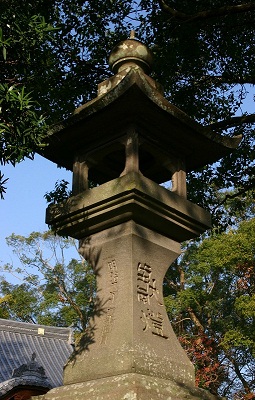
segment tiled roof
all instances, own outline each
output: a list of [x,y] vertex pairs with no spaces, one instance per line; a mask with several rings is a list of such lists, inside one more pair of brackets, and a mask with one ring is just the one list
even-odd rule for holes
[[62,328],[45,326],[13,321],[4,319],[0,319],[0,397],[2,391],[6,393],[6,388],[20,381],[20,384],[28,384],[33,381],[35,385],[39,385],[43,380],[43,376],[36,377],[34,373],[30,374],[26,372],[25,375],[19,376],[13,372],[26,364],[32,365],[30,360],[34,358],[39,367],[43,367],[46,376],[44,382],[53,387],[62,386],[63,367],[73,350],[71,343],[71,332],[70,328]]
[[35,387],[45,388],[48,390],[52,388],[47,378],[44,380],[38,377],[30,376],[21,376],[23,377],[18,377],[10,379],[1,383],[0,384],[0,399],[6,394],[11,392],[14,388],[25,386],[25,387],[30,386],[34,388]]

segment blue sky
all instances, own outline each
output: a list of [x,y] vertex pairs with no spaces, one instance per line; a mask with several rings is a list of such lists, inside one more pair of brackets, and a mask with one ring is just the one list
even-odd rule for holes
[[7,192],[4,200],[0,200],[0,266],[4,263],[11,263],[14,259],[11,249],[5,244],[5,238],[13,233],[26,236],[33,231],[44,231],[48,229],[45,223],[45,212],[47,205],[46,201],[43,197],[45,193],[54,189],[55,181],[64,179],[71,183],[72,176],[71,172],[62,168],[58,168],[55,164],[36,154],[34,161],[28,159],[22,162],[15,167],[9,165],[0,168],[2,173],[9,178],[7,185]]

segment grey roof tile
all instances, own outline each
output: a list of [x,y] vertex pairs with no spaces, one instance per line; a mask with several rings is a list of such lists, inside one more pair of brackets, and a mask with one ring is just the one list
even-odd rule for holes
[[45,376],[45,379],[38,377],[31,375],[33,376],[29,376],[25,376],[15,377],[1,383],[0,384],[0,398],[5,395],[9,392],[16,387],[25,386],[37,386],[37,387],[50,389],[51,385],[48,379]]
[[38,365],[43,367],[50,386],[55,387],[62,385],[63,367],[73,350],[71,343],[71,332],[70,328],[62,328],[45,326],[13,321],[10,320],[0,319],[0,390],[3,385],[16,385],[18,381],[23,382],[26,380],[36,382],[38,386],[41,378],[25,376],[15,378],[12,376],[13,370],[18,368],[22,365],[30,362],[33,353],[35,353]]

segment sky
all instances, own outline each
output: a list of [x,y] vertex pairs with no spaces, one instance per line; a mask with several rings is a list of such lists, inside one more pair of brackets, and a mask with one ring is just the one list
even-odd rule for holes
[[66,179],[70,184],[72,180],[72,173],[62,168],[58,168],[55,164],[36,154],[34,161],[27,159],[14,167],[10,165],[5,166],[0,168],[5,177],[9,179],[6,185],[7,189],[4,200],[0,200],[0,266],[4,264],[13,262],[15,259],[10,248],[6,245],[5,238],[9,236],[13,233],[25,236],[34,231],[44,231],[48,229],[45,220],[45,215],[47,203],[44,197],[45,193],[53,190],[57,180]]

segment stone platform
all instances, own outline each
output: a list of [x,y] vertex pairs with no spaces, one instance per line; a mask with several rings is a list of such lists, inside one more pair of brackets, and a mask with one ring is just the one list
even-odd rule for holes
[[193,387],[178,384],[172,381],[134,373],[120,375],[93,380],[85,382],[68,385],[54,389],[43,396],[36,396],[31,399],[36,400],[177,400],[181,399],[194,400],[216,400],[217,398],[205,390]]

